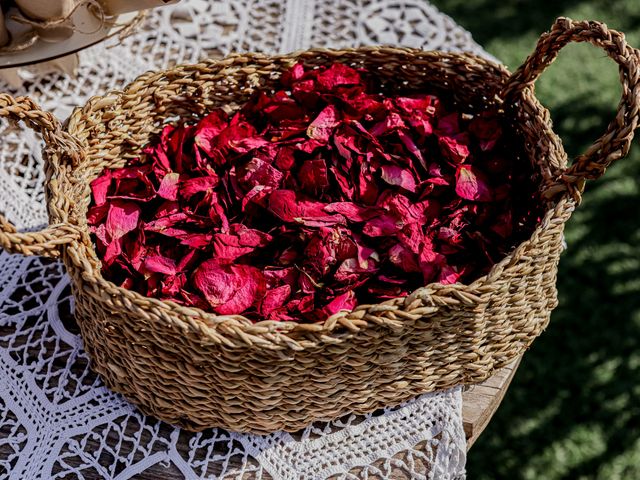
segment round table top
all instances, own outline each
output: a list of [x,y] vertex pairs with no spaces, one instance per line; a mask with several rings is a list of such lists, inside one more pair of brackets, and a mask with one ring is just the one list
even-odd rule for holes
[[[116,35],[132,23],[139,13],[135,12],[123,14],[117,17],[111,17],[101,20],[94,15],[86,8],[79,8],[73,13],[72,20],[76,31],[68,38],[58,42],[53,42],[37,39],[34,44],[23,50],[12,52],[0,52],[0,69],[21,67],[52,60],[72,54],[96,44],[111,36]],[[11,18],[18,13],[17,8],[12,8],[5,14],[6,26],[13,39],[18,39],[30,31],[30,27]]]

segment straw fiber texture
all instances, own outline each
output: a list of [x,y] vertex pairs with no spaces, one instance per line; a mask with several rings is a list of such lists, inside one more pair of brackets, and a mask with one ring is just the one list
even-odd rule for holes
[[[562,245],[563,226],[579,201],[585,180],[600,177],[607,166],[627,152],[639,116],[639,54],[625,43],[624,36],[599,23],[558,19],[550,32],[542,36],[532,56],[512,75],[503,67],[476,56],[386,47],[306,51],[284,56],[237,54],[221,60],[176,67],[168,71],[146,73],[123,90],[94,98],[73,113],[65,130],[51,115],[42,111],[28,99],[0,95],[0,115],[22,120],[43,134],[47,143],[47,193],[51,226],[38,233],[18,233],[3,217],[0,221],[0,247],[27,255],[61,256],[71,277],[76,303],[75,314],[93,366],[109,387],[158,418],[194,431],[214,427],[261,433],[284,429],[292,432],[318,420],[333,419],[348,412],[365,413],[387,405],[395,405],[422,393],[482,381],[524,351],[546,326],[556,303],[556,272]],[[118,287],[103,278],[87,227],[86,213],[90,200],[90,182],[106,167],[122,167],[172,118],[198,118],[214,107],[239,108],[256,88],[268,89],[276,85],[279,75],[299,60],[314,66],[338,61],[375,71],[387,89],[441,92],[453,98],[461,108],[472,111],[491,109],[503,116],[538,171],[547,208],[543,220],[530,237],[486,275],[469,285],[430,284],[407,296],[337,314],[320,324],[262,321],[255,324],[241,316],[221,316],[140,295]],[[566,43],[588,41],[605,50],[619,65],[623,96],[616,117],[600,140],[569,166],[561,143],[552,130],[548,113],[534,97],[533,83]]]

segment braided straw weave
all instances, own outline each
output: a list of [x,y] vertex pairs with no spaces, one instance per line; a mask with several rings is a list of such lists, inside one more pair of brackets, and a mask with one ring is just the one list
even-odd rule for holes
[[[158,418],[194,431],[214,426],[261,433],[282,429],[292,431],[316,421],[335,418],[348,412],[363,413],[406,400],[421,393],[481,381],[522,353],[547,325],[551,311],[556,305],[556,277],[564,225],[580,200],[585,180],[598,178],[612,162],[626,154],[640,115],[640,53],[627,45],[622,34],[596,22],[576,22],[560,18],[540,39],[534,52],[512,76],[505,68],[477,56],[386,47],[308,51],[277,57],[243,54],[141,76],[124,90],[94,98],[71,115],[66,132],[51,115],[42,111],[28,99],[0,95],[0,115],[22,120],[43,134],[47,144],[47,193],[51,225],[39,233],[18,233],[4,218],[0,218],[0,247],[27,255],[62,256],[70,275],[76,302],[75,314],[93,365],[108,386]],[[467,110],[494,109],[504,116],[539,172],[548,210],[533,234],[486,275],[469,285],[429,284],[407,296],[337,314],[320,324],[263,321],[254,324],[242,316],[221,316],[150,298],[115,286],[100,275],[100,262],[93,248],[85,216],[90,200],[90,182],[106,167],[122,167],[171,117],[200,117],[213,107],[242,105],[256,88],[272,88],[282,72],[298,61],[317,66],[339,61],[377,72],[386,87],[446,92]],[[533,83],[566,43],[587,41],[601,48],[619,64],[622,96],[617,115],[602,137],[569,167],[560,141],[552,131],[549,116],[534,96]]]

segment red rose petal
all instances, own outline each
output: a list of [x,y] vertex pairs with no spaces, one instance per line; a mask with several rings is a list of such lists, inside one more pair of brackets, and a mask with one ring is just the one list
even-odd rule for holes
[[244,212],[251,203],[267,208],[267,201],[270,194],[274,191],[273,187],[262,185],[257,185],[247,192],[242,201],[242,211]]
[[293,191],[289,190],[276,190],[271,193],[269,197],[269,210],[284,222],[292,222],[301,224],[312,227],[316,227],[336,224],[345,222],[344,216],[336,214],[332,215],[324,212],[325,203],[303,199]]
[[90,184],[95,205],[99,207],[105,204],[110,185],[111,185],[112,177],[111,173],[108,169],[104,174],[100,176],[93,180]]
[[275,161],[275,164],[278,169],[286,171],[291,169],[295,164],[294,149],[286,146],[284,146],[278,150]]
[[175,201],[177,198],[178,191],[178,187],[180,175],[179,173],[167,173],[163,178],[157,191],[158,195],[163,198],[168,200]]
[[180,244],[196,249],[204,249],[210,246],[212,242],[213,238],[213,234],[203,233],[187,233],[180,235],[176,237],[180,239]]
[[216,175],[209,175],[211,176],[189,178],[181,182],[179,189],[180,195],[187,200],[197,193],[205,192],[214,188],[219,184],[219,177]]
[[170,258],[160,255],[156,254],[145,257],[144,264],[145,269],[151,272],[161,273],[167,275],[175,275],[178,271],[174,260]]
[[456,174],[456,193],[462,198],[468,200],[485,202],[491,200],[492,196],[491,192],[487,184],[487,181],[483,174],[473,167],[466,165],[462,165],[458,167]]
[[429,240],[425,239],[422,245],[419,255],[419,264],[423,274],[424,282],[428,283],[434,280],[440,272],[445,263],[446,259],[445,256],[435,251],[433,243]]
[[352,202],[333,202],[325,206],[324,209],[327,213],[335,213],[343,215],[351,222],[361,222],[366,221],[382,213],[380,209],[376,207],[366,206],[361,206]]
[[358,174],[358,192],[361,202],[371,205],[375,203],[379,193],[379,189],[376,183],[373,173],[371,164],[366,161],[362,161]]
[[402,228],[398,220],[390,216],[385,214],[369,220],[364,226],[363,233],[371,237],[392,236],[396,234]]
[[302,187],[306,192],[319,194],[329,186],[328,173],[326,163],[323,159],[316,159],[312,160],[306,160],[301,166],[298,175],[299,180]]
[[117,238],[106,245],[106,248],[102,257],[103,264],[108,267],[113,265],[123,253],[123,249],[122,238]]
[[412,114],[419,112],[424,113],[430,116],[434,116],[439,105],[439,101],[437,97],[430,95],[415,95],[410,97],[395,97],[394,103],[405,113]]
[[374,274],[378,271],[377,264],[375,261],[366,262],[364,268],[358,258],[348,258],[341,262],[333,276],[334,281],[339,284],[348,285],[352,288],[357,288],[363,284]]
[[179,300],[174,297],[181,293],[187,281],[186,275],[182,273],[175,275],[169,275],[164,277],[161,282],[160,287],[161,294],[166,298],[174,301]]
[[223,315],[240,314],[262,299],[265,291],[265,282],[264,275],[257,268],[246,265],[221,265],[218,260],[213,259],[204,262],[196,269],[193,275],[194,286],[202,293],[214,312]]
[[457,164],[463,163],[468,157],[470,153],[469,149],[467,145],[468,141],[465,136],[459,136],[453,137],[447,136],[439,137],[439,144],[442,154],[452,162],[452,163]]
[[267,291],[260,305],[260,314],[269,317],[274,311],[280,309],[285,304],[291,293],[291,287],[287,284],[267,290]]
[[339,63],[335,63],[327,69],[319,73],[316,77],[319,85],[326,90],[332,90],[337,86],[356,85],[361,83],[361,78],[359,73],[349,66]]
[[300,299],[300,300],[296,307],[298,311],[302,314],[312,312],[315,306],[315,294],[308,294]]
[[459,127],[458,114],[456,113],[453,113],[440,117],[437,122],[437,127],[440,133],[446,136],[453,136],[457,135],[460,131]]
[[458,281],[462,274],[458,272],[456,268],[448,265],[445,265],[442,269],[438,278],[438,282],[446,285],[455,283]]
[[403,144],[412,155],[414,155],[424,169],[427,170],[427,165],[423,155],[419,148],[410,136],[403,132],[398,133],[400,139]]
[[278,187],[282,181],[283,177],[283,173],[278,170],[268,163],[260,158],[255,157],[242,167],[242,172],[239,180],[241,184],[249,188],[253,188],[257,186],[261,186]]
[[380,170],[382,179],[391,185],[397,186],[413,193],[416,191],[416,181],[414,176],[410,170],[394,165],[383,165]]
[[355,293],[351,290],[337,296],[322,309],[329,315],[332,315],[341,311],[352,311],[357,305]]
[[235,260],[239,257],[253,252],[257,248],[266,246],[272,239],[271,235],[258,230],[252,229],[240,224],[232,224],[228,233],[217,233],[212,236],[214,257],[221,261],[230,262]]
[[106,217],[109,209],[109,203],[104,203],[101,205],[95,205],[89,208],[87,214],[87,218],[88,224],[92,226],[99,225],[104,227],[103,221]]
[[331,136],[335,128],[340,122],[340,116],[337,109],[334,105],[329,105],[320,112],[320,113],[309,126],[307,130],[307,134],[309,138],[316,140],[324,144],[326,144]]
[[240,138],[237,140],[231,140],[228,145],[233,151],[240,153],[246,153],[269,144],[267,140],[257,136],[255,137],[250,137]]
[[389,261],[405,272],[420,272],[421,270],[418,264],[417,256],[403,245],[399,243],[389,249],[387,253]]
[[228,125],[228,115],[221,110],[214,110],[201,120],[197,125],[194,139],[196,144],[206,153],[210,156],[214,155],[215,151],[217,149],[215,141],[222,131],[226,129]]
[[395,112],[391,112],[384,120],[373,126],[373,127],[369,132],[376,137],[383,135],[389,132],[394,132],[398,130],[402,130],[408,128],[401,116]]
[[487,116],[478,116],[471,121],[469,125],[469,131],[479,140],[479,144],[482,151],[491,151],[495,146],[502,133],[500,125],[496,118],[492,118]]
[[149,201],[155,196],[155,190],[151,182],[150,177],[152,167],[148,165],[141,166],[135,165],[117,170],[111,172],[114,188],[109,192],[108,199],[120,199],[122,200],[131,199],[143,201]]
[[105,225],[107,234],[113,241],[136,229],[140,216],[141,209],[136,203],[115,200],[110,203]]
[[348,178],[339,168],[332,166],[329,169],[341,192],[343,198],[350,199],[354,197],[355,189]]

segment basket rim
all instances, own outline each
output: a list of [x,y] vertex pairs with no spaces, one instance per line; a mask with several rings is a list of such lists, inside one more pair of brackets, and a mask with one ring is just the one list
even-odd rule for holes
[[[258,346],[269,349],[289,348],[300,351],[324,343],[340,343],[369,328],[389,328],[395,330],[406,328],[418,321],[427,321],[443,307],[462,304],[470,306],[480,303],[485,287],[513,267],[550,227],[554,219],[573,211],[577,202],[567,193],[547,205],[543,217],[530,236],[490,269],[488,273],[468,284],[457,283],[446,285],[434,282],[419,288],[406,296],[387,300],[377,304],[361,304],[350,312],[344,311],[336,313],[320,323],[299,323],[295,321],[281,321],[265,320],[254,322],[241,315],[220,315],[197,308],[180,305],[172,301],[152,298],[116,285],[102,276],[100,269],[101,264],[86,226],[86,217],[80,217],[81,241],[68,244],[64,254],[79,271],[82,281],[93,285],[102,302],[107,299],[117,307],[137,310],[145,317],[168,323],[185,333],[195,333],[203,344],[213,343],[233,347]],[[265,62],[289,65],[310,56],[327,55],[338,60],[342,54],[400,55],[409,58],[416,56],[446,62],[477,62],[503,76],[511,75],[506,67],[472,53],[458,53],[422,50],[405,47],[366,46],[339,50],[322,48],[309,49],[281,55],[268,55],[260,53],[242,53],[229,55],[219,60],[210,59],[194,64],[179,65],[169,69],[144,73],[120,90],[112,90],[103,95],[91,97],[83,107],[77,107],[71,115],[66,128],[72,135],[81,130],[91,112],[100,111],[123,100],[128,95],[137,95],[138,90],[163,79],[203,68],[254,68]],[[544,133],[551,140],[557,138],[548,121],[543,121]],[[528,100],[546,111],[533,94]],[[85,290],[81,294],[91,294]]]

